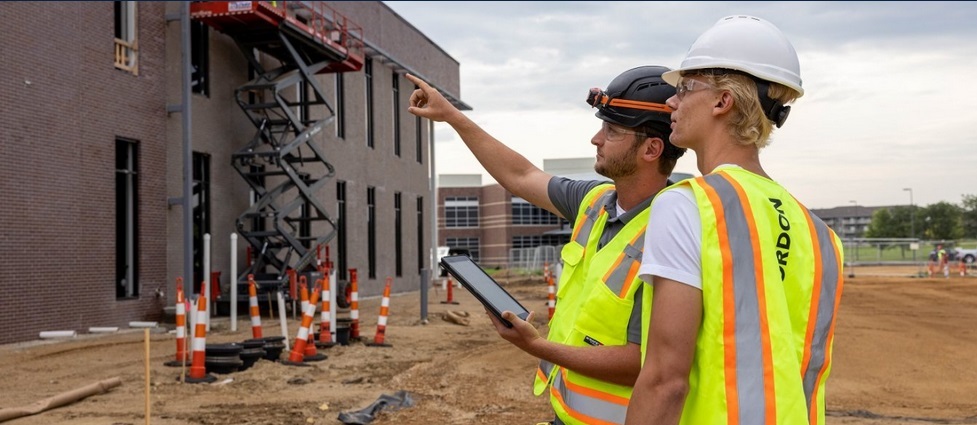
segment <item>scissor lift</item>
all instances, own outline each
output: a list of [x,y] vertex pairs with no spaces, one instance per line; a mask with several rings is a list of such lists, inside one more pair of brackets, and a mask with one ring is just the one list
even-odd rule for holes
[[[237,231],[250,246],[252,254],[251,265],[233,281],[238,285],[239,301],[247,299],[247,276],[254,274],[260,298],[279,290],[287,295],[289,268],[303,274],[315,272],[317,247],[330,241],[336,234],[336,225],[315,195],[334,174],[334,169],[313,138],[333,121],[335,113],[325,98],[323,90],[315,75],[325,73],[359,71],[364,63],[362,30],[321,2],[288,2],[235,1],[231,2],[192,2],[190,16],[232,37],[255,71],[256,77],[235,91],[236,101],[256,128],[255,136],[232,156],[232,165],[254,191],[257,201],[236,219]],[[314,107],[327,111],[325,118],[312,119],[297,112]],[[260,60],[255,50],[279,60],[280,64],[273,68]],[[311,90],[308,96],[297,96],[296,85]],[[302,233],[302,229],[326,230],[322,233]]]

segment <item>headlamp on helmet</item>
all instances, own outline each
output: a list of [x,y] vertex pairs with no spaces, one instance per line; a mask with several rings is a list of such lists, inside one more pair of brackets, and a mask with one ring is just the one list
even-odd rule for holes
[[598,108],[604,108],[610,106],[614,106],[651,111],[668,113],[670,114],[673,110],[665,104],[647,102],[624,99],[617,99],[605,93],[602,89],[596,88],[590,88],[587,98],[587,103],[593,107]]

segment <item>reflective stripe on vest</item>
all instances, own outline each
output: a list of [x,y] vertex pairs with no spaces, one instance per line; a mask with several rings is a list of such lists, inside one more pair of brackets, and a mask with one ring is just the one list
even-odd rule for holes
[[[732,424],[777,424],[777,410],[773,360],[764,275],[756,221],[746,194],[738,182],[722,171],[702,177],[699,181],[714,210],[723,266],[723,330],[727,423]],[[823,384],[824,374],[829,367],[828,350],[833,338],[834,318],[840,300],[841,288],[840,250],[836,238],[823,222],[811,216],[802,206],[814,248],[816,271],[812,277],[815,290],[812,295],[803,364],[800,370],[808,415],[816,423],[817,390]]]
[[[756,230],[750,213],[749,217],[738,192],[743,190],[717,173],[705,176],[704,180],[712,189],[709,194],[716,212],[724,270],[723,285],[725,358],[727,411],[729,423],[755,424],[776,423],[776,412],[772,357],[767,325],[765,300],[761,295],[764,291],[762,274],[756,274],[758,260],[755,256],[760,250],[754,247]],[[762,370],[762,374],[750,372]]]
[[571,417],[587,424],[599,425],[624,424],[629,399],[609,394],[592,389],[575,385],[567,380],[565,369],[561,368],[554,378],[550,391]]
[[610,196],[614,193],[608,191],[615,186],[606,185],[600,188],[600,192],[593,199],[591,203],[587,207],[584,214],[579,217],[576,222],[571,240],[576,242],[585,247],[587,246],[587,241],[593,227],[601,215],[606,213],[603,206],[607,201],[606,197]]
[[637,274],[642,258],[645,231],[647,226],[646,224],[625,248],[618,258],[614,266],[604,277],[604,282],[612,292],[616,293],[620,297],[624,297],[629,290],[633,281]]
[[544,360],[540,360],[537,371],[538,378],[544,381],[548,381],[550,374],[554,368],[554,364]]
[[841,250],[828,227],[819,219],[812,219],[810,211],[805,209],[805,213],[809,230],[816,245],[814,251],[819,253],[820,261],[814,262],[819,266],[816,270],[814,278],[814,288],[802,367],[804,391],[811,425],[818,423],[817,392],[825,380],[824,374],[830,366],[827,351],[834,334],[835,314],[840,303],[843,284],[841,260],[838,254]]

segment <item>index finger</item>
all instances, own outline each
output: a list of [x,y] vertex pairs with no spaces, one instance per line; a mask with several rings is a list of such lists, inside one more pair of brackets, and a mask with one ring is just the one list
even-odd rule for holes
[[409,73],[408,72],[405,76],[405,77],[416,85],[422,88],[428,88],[430,87],[426,82],[419,78]]

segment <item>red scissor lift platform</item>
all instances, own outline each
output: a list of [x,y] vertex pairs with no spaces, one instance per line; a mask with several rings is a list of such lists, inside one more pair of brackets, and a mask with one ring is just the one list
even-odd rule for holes
[[190,9],[191,19],[203,22],[243,44],[252,45],[267,54],[284,61],[291,61],[291,55],[278,40],[280,32],[285,32],[301,43],[303,54],[307,55],[308,62],[313,63],[330,60],[333,64],[317,73],[334,73],[360,70],[364,63],[362,28],[354,24],[323,2],[282,1],[278,2],[254,1],[209,1],[191,3]]

